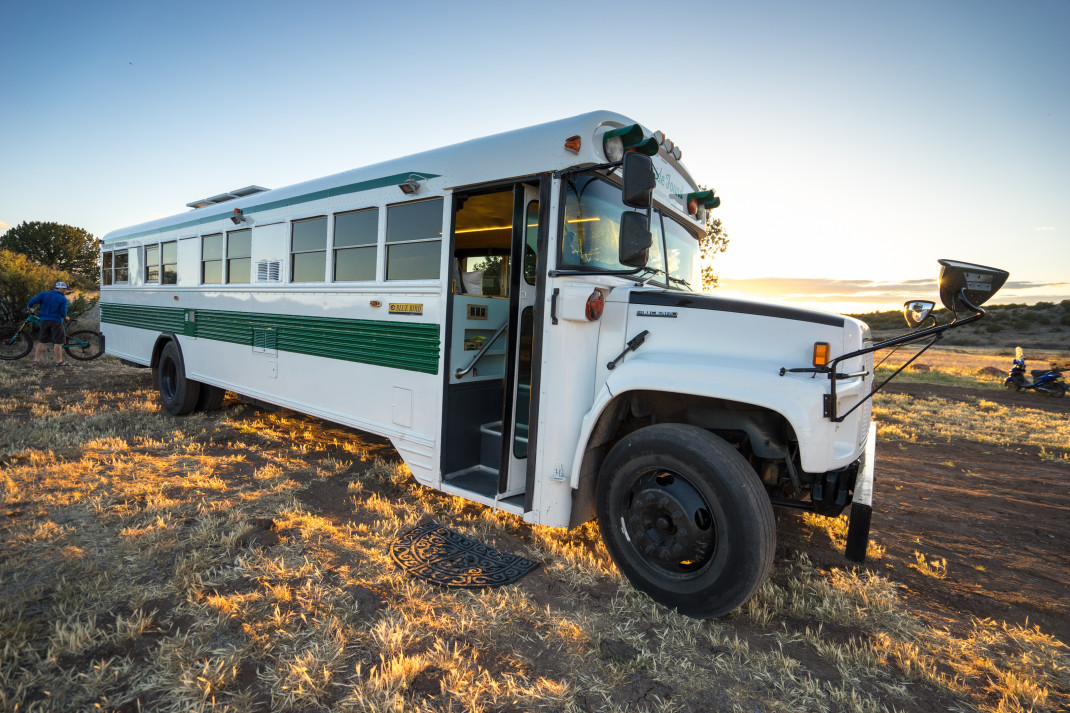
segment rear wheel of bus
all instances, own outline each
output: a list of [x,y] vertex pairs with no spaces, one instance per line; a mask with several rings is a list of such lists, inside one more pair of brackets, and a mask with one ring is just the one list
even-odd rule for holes
[[190,413],[196,408],[200,392],[200,383],[187,378],[181,353],[175,342],[170,341],[163,347],[155,369],[154,380],[157,384],[164,407],[172,415],[185,415]]
[[597,516],[604,541],[617,566],[634,585],[658,602],[691,617],[722,617],[748,600],[756,592],[771,570],[775,547],[775,525],[771,506],[760,480],[745,459],[723,439],[699,427],[679,424],[657,424],[631,433],[613,447],[601,468],[597,489]]

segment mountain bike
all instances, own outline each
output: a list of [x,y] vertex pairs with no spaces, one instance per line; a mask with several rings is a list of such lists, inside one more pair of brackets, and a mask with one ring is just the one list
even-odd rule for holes
[[[40,319],[35,314],[29,314],[19,325],[0,326],[0,360],[16,360],[28,355],[33,348],[35,340],[33,336],[40,327]],[[65,335],[65,342],[62,346],[72,358],[85,361],[94,359],[104,354],[104,338],[99,332],[91,330],[80,330],[68,332],[68,325],[64,325]],[[72,325],[77,320],[69,320]]]

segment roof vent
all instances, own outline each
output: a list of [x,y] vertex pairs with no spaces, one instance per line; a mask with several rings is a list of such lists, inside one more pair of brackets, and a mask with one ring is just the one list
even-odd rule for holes
[[186,206],[195,209],[217,204],[236,199],[245,197],[270,190],[260,186],[253,185],[242,188],[233,190],[229,192],[203,199],[187,203]]

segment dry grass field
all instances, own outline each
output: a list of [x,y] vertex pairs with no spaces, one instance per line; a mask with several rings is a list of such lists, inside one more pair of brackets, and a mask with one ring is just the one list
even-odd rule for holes
[[[612,566],[593,523],[572,532],[529,526],[516,518],[420,488],[384,440],[292,413],[262,411],[229,398],[220,412],[175,419],[160,410],[148,371],[124,368],[109,357],[60,371],[0,361],[0,710],[9,711],[822,711],[1061,711],[1070,703],[1070,566],[1065,539],[1070,503],[1070,401],[1007,393],[973,366],[932,365],[877,401],[880,436],[874,538],[866,568],[847,567],[841,557],[845,521],[778,514],[778,558],[772,578],[743,610],[716,622],[688,620],[636,593]],[[389,558],[393,538],[428,518],[541,564],[533,574],[508,587],[482,590],[439,589],[408,576]]]

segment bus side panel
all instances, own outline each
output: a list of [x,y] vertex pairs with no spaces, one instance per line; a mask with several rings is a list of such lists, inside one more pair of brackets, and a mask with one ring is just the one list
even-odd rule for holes
[[147,366],[150,365],[153,346],[161,332],[152,331],[128,326],[101,322],[100,331],[105,338],[106,354]]
[[254,352],[252,347],[205,339],[181,338],[183,353],[189,378],[216,385],[261,400],[389,438],[421,482],[434,483],[437,472],[437,440],[440,418],[440,378],[436,375],[281,351],[274,353]]

